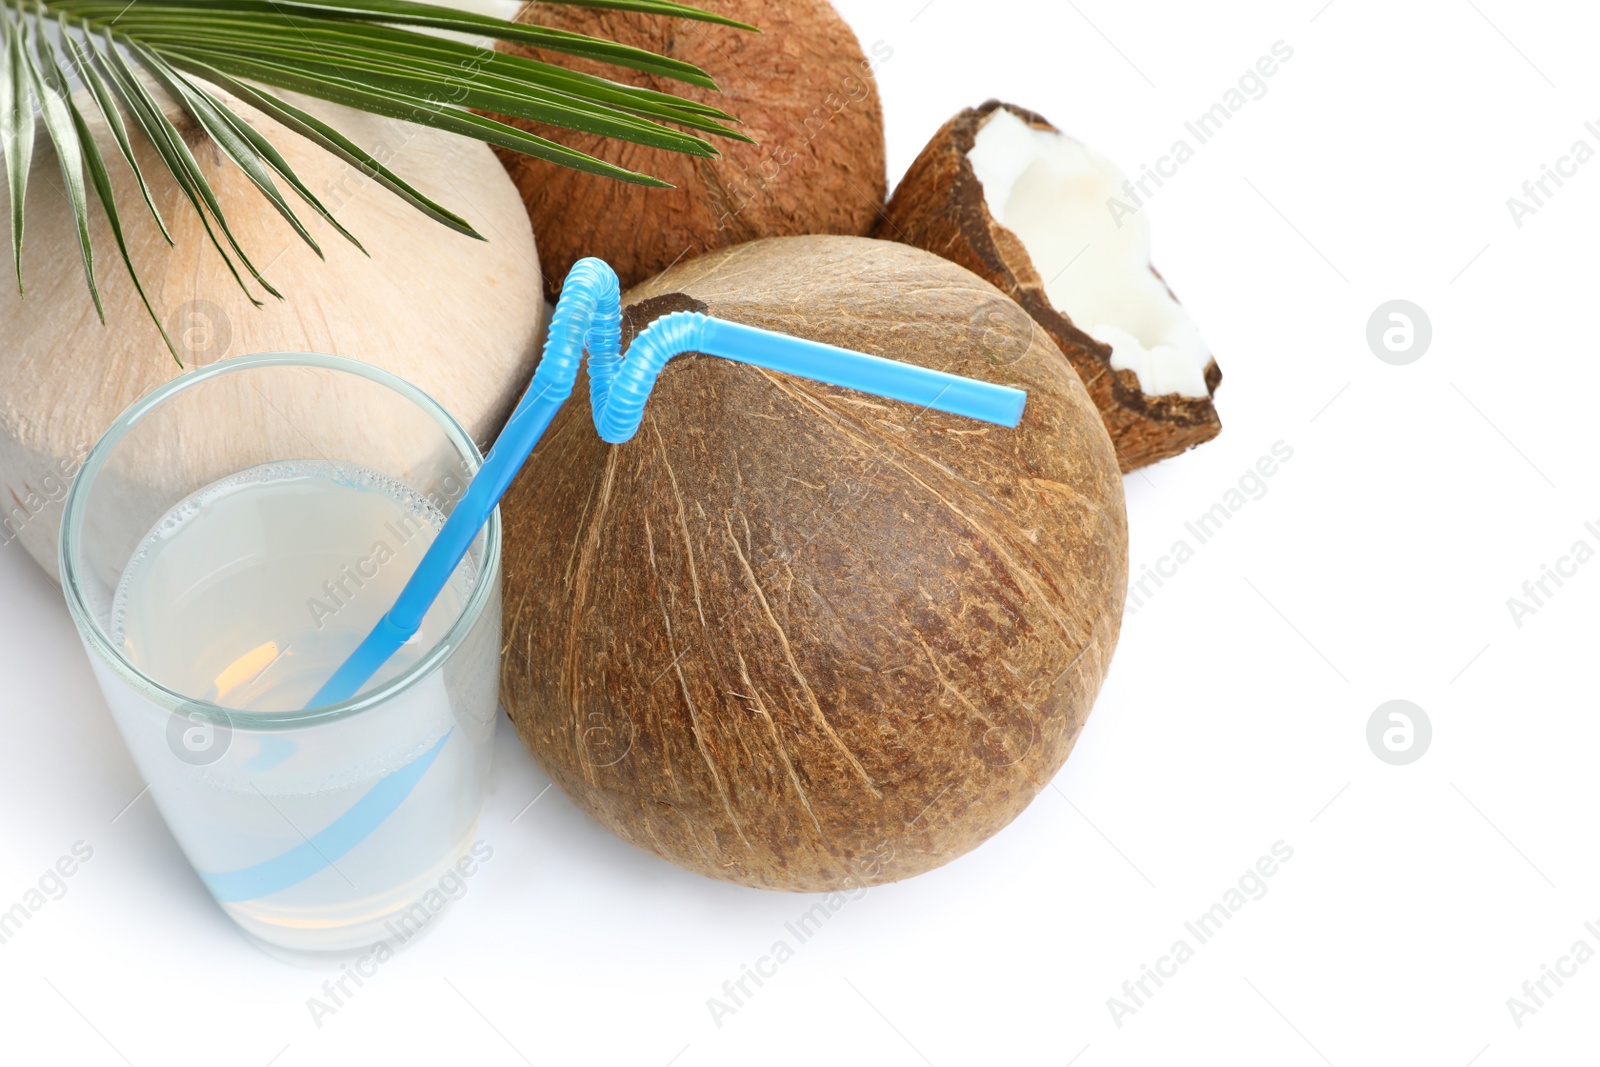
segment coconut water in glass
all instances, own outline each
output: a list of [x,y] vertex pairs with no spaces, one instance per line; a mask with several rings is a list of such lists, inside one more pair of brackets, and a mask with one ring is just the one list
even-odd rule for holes
[[[417,390],[365,364],[314,356],[266,356],[227,361],[177,379],[128,412],[92,452],[69,500],[62,542],[64,587],[109,707],[174,836],[216,900],[248,933],[270,946],[299,953],[349,953],[397,936],[396,922],[467,851],[481,806],[498,706],[499,526],[492,519],[410,640],[352,700],[320,708],[304,707],[394,601],[477,467],[478,450],[451,418]],[[206,436],[224,414],[238,430],[231,450],[188,455],[175,442]]]

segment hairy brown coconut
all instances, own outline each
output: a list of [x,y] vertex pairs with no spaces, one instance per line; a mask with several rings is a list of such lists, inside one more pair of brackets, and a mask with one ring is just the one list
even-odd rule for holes
[[1124,473],[1167,458],[1215,438],[1222,427],[1212,399],[1222,375],[1188,316],[1149,264],[1149,227],[1137,192],[1130,194],[1115,165],[1032,112],[994,101],[961,112],[934,136],[895,191],[876,235],[927,249],[969,268],[1014,298],[1049,333],[1077,371],[1103,415]]
[[1126,522],[1121,482],[1110,440],[1085,390],[1050,340],[1015,303],[963,268],[906,245],[855,238],[818,236],[763,240],[686,262],[626,294],[627,336],[666,312],[688,309],[1028,390],[1022,425],[1009,430],[695,354],[666,366],[636,438],[616,448],[598,441],[582,383],[505,501],[507,635],[501,697],[533,756],[579,805],[625,839],[695,872],[756,887],[812,891],[893,881],[930,870],[970,850],[1011,822],[1064,763],[1090,710],[1117,643],[1126,582]]
[[613,265],[625,287],[640,283],[679,260],[759,238],[803,234],[868,235],[887,195],[883,122],[872,66],[888,54],[880,45],[868,61],[852,31],[826,0],[704,0],[695,6],[760,27],[762,33],[651,15],[537,3],[526,5],[517,20],[614,40],[699,66],[719,82],[721,93],[638,72],[504,42],[500,49],[719,107],[738,118],[756,145],[712,137],[722,158],[693,157],[515,119],[507,121],[555,141],[671,182],[676,189],[646,188],[572,171],[516,154],[500,153],[530,212],[552,296],[574,261],[596,255]]

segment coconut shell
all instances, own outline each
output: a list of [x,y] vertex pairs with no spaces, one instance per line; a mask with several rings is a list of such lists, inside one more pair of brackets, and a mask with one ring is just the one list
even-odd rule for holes
[[1216,437],[1222,429],[1212,398],[1223,376],[1214,360],[1204,369],[1208,397],[1152,396],[1142,392],[1135,372],[1111,368],[1112,348],[1081,330],[1051,304],[1042,279],[1018,236],[993,218],[968,157],[980,128],[995,110],[1004,107],[1037,128],[1060,132],[1040,115],[1009,104],[991,100],[979,108],[965,110],[948,122],[923,150],[897,188],[875,234],[926,249],[968,268],[1015,299],[1052,338],[1077,372],[1103,415],[1124,473],[1176,455]]
[[757,145],[710,137],[723,156],[708,160],[516,119],[506,121],[560,143],[673,183],[675,189],[646,188],[581,173],[506,151],[500,155],[522,194],[542,251],[552,297],[573,263],[588,255],[611,263],[625,288],[639,283],[680,260],[763,237],[808,234],[868,235],[882,208],[886,191],[883,120],[872,66],[849,27],[826,0],[706,0],[696,6],[759,26],[762,33],[660,16],[548,4],[528,4],[518,20],[610,39],[698,65],[720,84],[721,92],[569,56],[502,42],[506,51],[709,104],[736,116]]
[[1012,821],[1062,766],[1091,708],[1117,641],[1127,576],[1126,515],[1116,458],[1096,409],[1053,343],[1014,302],[966,270],[908,245],[819,235],[760,241],[688,261],[626,294],[627,337],[666,312],[688,309],[1028,390],[1022,425],[1011,430],[690,353],[666,365],[634,440],[613,448],[598,440],[582,382],[504,502],[506,615],[502,700],[530,752],[573,801],[627,841],[709,877],[765,888],[814,891],[894,881],[936,868],[973,848]]
[[[475,141],[301,97],[296,102],[341,130],[437,201],[458,211],[489,240],[470,239],[437,223],[333,156],[230,97],[219,94],[276,145],[295,171],[366,248],[367,256],[296,201],[297,212],[328,257],[323,261],[301,241],[247,179],[170,100],[165,101],[247,254],[286,299],[279,301],[250,283],[264,306],[255,308],[230,275],[194,211],[143,133],[132,133],[137,156],[175,245],[165,243],[92,98],[79,101],[109,169],[133,261],[184,366],[176,363],[134,290],[98,202],[91,198],[92,235],[107,324],[97,319],[85,283],[56,155],[41,127],[29,182],[21,296],[8,268],[0,296],[0,544],[16,538],[53,577],[57,575],[56,543],[67,484],[91,446],[126,407],[184,370],[232,356],[264,352],[321,352],[373,363],[405,378],[438,400],[483,445],[492,440],[525,385],[537,355],[544,315],[537,249],[516,191],[489,148]],[[293,412],[243,386],[209,426],[196,425],[158,454],[126,457],[128,479],[160,496],[166,487],[200,484],[259,462],[295,455],[306,445],[294,421],[341,419],[355,456],[389,445],[397,471],[411,468],[418,443],[367,417],[353,382],[351,393],[320,398],[316,412]]]

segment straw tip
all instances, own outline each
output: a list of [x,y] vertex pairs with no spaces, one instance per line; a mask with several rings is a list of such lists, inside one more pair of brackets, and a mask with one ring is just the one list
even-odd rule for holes
[[1008,398],[1008,403],[1002,408],[1003,417],[999,424],[1012,429],[1016,428],[1020,423],[1024,414],[1028,398],[1026,392],[1021,390],[1012,390],[1016,396]]

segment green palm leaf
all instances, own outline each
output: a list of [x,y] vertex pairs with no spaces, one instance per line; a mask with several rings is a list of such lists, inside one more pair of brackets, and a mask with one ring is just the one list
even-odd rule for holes
[[[439,30],[514,42],[715,89],[709,74],[690,64],[610,40],[403,0],[0,0],[0,146],[9,194],[12,253],[21,292],[24,211],[37,122],[55,149],[91,298],[104,321],[89,225],[91,191],[105,215],[122,261],[169,350],[178,358],[133,266],[107,165],[72,85],[81,83],[137,181],[144,204],[169,244],[173,241],[135,153],[135,137],[147,139],[203,225],[209,241],[243,291],[259,306],[252,283],[268,296],[282,299],[238,241],[204,172],[145,78],[164,90],[319,257],[323,252],[296,212],[288,193],[356,246],[362,246],[294,171],[280,151],[216,92],[222,90],[361,171],[429,217],[463,234],[483,239],[464,218],[428,197],[339,131],[271,91],[286,90],[465,136],[571,168],[631,183],[665,187],[667,183],[488,117],[491,113],[695,156],[719,155],[709,137],[746,141],[732,116],[710,105],[436,35]],[[672,0],[543,0],[550,2],[755,28]]]
[[21,251],[24,232],[24,203],[34,141],[34,115],[31,89],[24,60],[22,26],[12,19],[10,11],[0,9],[0,26],[4,33],[5,70],[0,71],[0,151],[4,151],[11,208],[10,217],[12,242],[20,294],[23,290],[21,267]]

